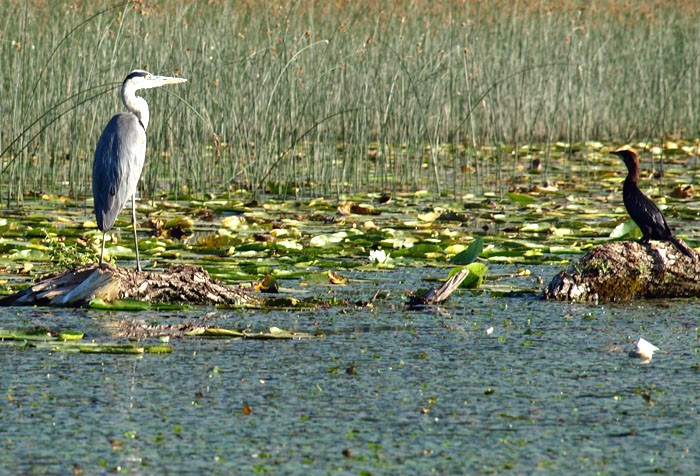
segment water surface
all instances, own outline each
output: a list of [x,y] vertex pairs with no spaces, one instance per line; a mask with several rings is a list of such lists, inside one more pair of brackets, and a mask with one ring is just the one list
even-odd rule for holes
[[[121,319],[165,323],[200,319],[234,328],[248,326],[263,330],[269,325],[325,334],[325,338],[288,342],[185,339],[173,341],[173,354],[134,356],[53,353],[9,343],[0,346],[2,393],[3,397],[0,464],[6,474],[69,474],[79,467],[87,474],[243,474],[247,473],[444,474],[526,473],[538,469],[553,473],[694,472],[699,466],[700,419],[697,412],[698,336],[696,320],[700,307],[696,301],[651,301],[609,306],[572,305],[539,301],[532,296],[502,297],[486,292],[458,292],[443,308],[409,312],[403,305],[402,291],[420,286],[422,277],[441,274],[439,270],[406,268],[399,283],[395,273],[349,273],[355,284],[338,296],[369,300],[379,287],[392,293],[373,308],[347,306],[322,310],[258,312],[208,309],[175,313],[109,313],[85,310],[1,309],[3,327],[37,325],[85,330],[87,339],[104,339],[110,322]],[[631,342],[640,335],[661,348],[649,366],[627,356]],[[547,282],[555,271],[550,267],[532,268]],[[518,286],[535,277],[504,280]],[[515,268],[495,266],[490,272],[510,272]],[[309,293],[328,293],[320,286]]]

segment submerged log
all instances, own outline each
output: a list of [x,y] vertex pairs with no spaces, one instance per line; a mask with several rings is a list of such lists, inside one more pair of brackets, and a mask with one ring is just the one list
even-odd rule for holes
[[549,300],[595,302],[624,301],[641,298],[671,298],[700,296],[700,256],[693,260],[679,252],[671,243],[654,241],[646,244],[628,241],[609,243],[594,248],[578,263],[571,268],[556,275],[543,292],[543,298]]
[[132,299],[152,303],[196,304],[201,305],[261,306],[262,300],[252,295],[245,289],[239,286],[230,286],[214,281],[202,267],[184,265],[171,268],[162,272],[142,272],[129,268],[119,268],[106,264],[101,266],[93,264],[42,277],[31,287],[0,300],[0,305],[42,305],[75,307],[88,306],[93,299],[101,299],[106,302],[118,300]]

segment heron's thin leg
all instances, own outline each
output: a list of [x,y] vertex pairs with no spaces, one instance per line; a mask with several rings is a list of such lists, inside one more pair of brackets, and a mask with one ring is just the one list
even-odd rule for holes
[[135,193],[132,197],[132,223],[134,239],[137,265],[137,270],[142,271],[140,263],[140,258],[137,239],[136,220]]
[[101,246],[100,261],[100,267],[103,263],[103,259],[105,244],[106,232],[103,232],[102,242]]

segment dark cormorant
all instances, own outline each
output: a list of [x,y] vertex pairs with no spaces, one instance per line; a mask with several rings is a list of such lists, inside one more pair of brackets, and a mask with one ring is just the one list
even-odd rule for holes
[[627,167],[628,173],[623,186],[623,200],[629,215],[638,226],[643,234],[640,243],[646,244],[650,240],[669,241],[681,252],[695,261],[697,256],[691,249],[673,236],[664,216],[656,204],[641,191],[638,186],[640,167],[639,158],[634,151],[627,149],[611,152],[622,159]]

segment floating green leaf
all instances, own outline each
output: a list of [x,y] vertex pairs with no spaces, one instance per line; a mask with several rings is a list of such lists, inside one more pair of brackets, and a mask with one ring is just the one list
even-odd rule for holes
[[0,339],[23,341],[43,341],[54,340],[54,338],[49,330],[44,328],[31,328],[27,329],[4,329],[0,330]]
[[314,235],[310,240],[309,245],[316,247],[322,247],[326,246],[330,244],[337,244],[343,242],[346,238],[348,236],[346,232],[338,232],[331,234],[324,234]]
[[87,342],[65,341],[55,341],[53,342],[34,342],[30,343],[31,347],[43,350],[47,350],[53,352],[97,353],[106,354],[144,354],[144,348],[135,343],[107,343]]
[[483,250],[483,239],[480,237],[476,237],[465,250],[452,257],[449,261],[453,264],[458,265],[467,265],[474,262],[479,256]]
[[516,203],[523,204],[525,205],[530,204],[537,203],[537,200],[531,196],[522,194],[514,193],[508,193],[507,195],[510,199]]
[[151,309],[151,304],[146,302],[135,300],[118,300],[107,302],[100,298],[95,298],[90,303],[90,308],[103,310],[124,311],[142,311]]
[[43,252],[35,249],[23,249],[10,254],[9,259],[16,261],[43,261],[47,259],[47,255]]
[[145,311],[149,310],[166,311],[185,310],[191,307],[187,304],[178,303],[174,304],[168,303],[152,303],[131,299],[108,301],[106,301],[101,298],[95,298],[90,302],[89,307],[93,309],[115,311]]
[[69,330],[65,330],[58,333],[58,339],[64,341],[75,341],[82,340],[84,336],[84,333],[80,331]]
[[144,354],[144,348],[136,344],[127,344],[91,343],[88,345],[84,344],[76,345],[81,353],[90,353],[113,354]]
[[172,353],[173,349],[172,345],[156,344],[158,345],[144,345],[144,350],[146,353],[157,354]]
[[468,269],[469,273],[460,286],[460,288],[474,289],[480,286],[483,282],[488,270],[487,266],[481,263],[477,263],[473,262],[462,268],[456,268],[450,271],[448,277],[451,277],[463,269]]
[[614,239],[621,238],[627,236],[634,238],[641,237],[641,232],[636,224],[632,219],[629,219],[614,228],[609,237]]
[[442,250],[440,246],[436,244],[426,243],[419,243],[414,246],[397,250],[392,252],[393,256],[402,257],[400,256],[421,259],[429,257],[432,258],[436,255],[442,255]]

